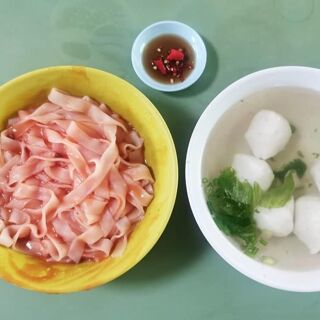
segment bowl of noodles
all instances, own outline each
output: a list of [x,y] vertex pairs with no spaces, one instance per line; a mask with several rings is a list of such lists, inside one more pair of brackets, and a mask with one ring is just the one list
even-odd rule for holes
[[175,148],[169,131],[159,112],[143,94],[127,82],[111,74],[93,68],[70,66],[58,66],[33,71],[8,82],[0,87],[1,152],[0,177],[1,198],[0,223],[0,277],[13,284],[30,290],[52,293],[62,293],[86,290],[109,282],[126,272],[141,260],[155,244],[164,230],[171,214],[177,192],[178,170]]

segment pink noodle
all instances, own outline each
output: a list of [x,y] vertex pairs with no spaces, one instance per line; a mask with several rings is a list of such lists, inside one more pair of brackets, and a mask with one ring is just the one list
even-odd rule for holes
[[122,255],[126,247],[128,238],[136,223],[143,219],[146,208],[153,198],[153,179],[150,171],[144,162],[143,140],[132,127],[107,107],[87,97],[75,97],[52,88],[47,101],[33,111],[20,111],[16,117],[9,120],[7,129],[0,133],[0,244],[38,256],[48,261],[71,262],[77,263],[85,260],[96,261],[109,256],[116,257]]

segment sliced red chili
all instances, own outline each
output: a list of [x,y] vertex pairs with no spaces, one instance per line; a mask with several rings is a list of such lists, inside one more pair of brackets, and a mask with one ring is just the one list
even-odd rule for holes
[[167,71],[163,62],[161,58],[158,59],[153,61],[154,64],[160,72],[164,75],[168,74],[167,73]]
[[184,55],[183,51],[182,51],[175,49],[171,49],[167,57],[167,60],[172,61],[172,60],[181,61],[184,59]]

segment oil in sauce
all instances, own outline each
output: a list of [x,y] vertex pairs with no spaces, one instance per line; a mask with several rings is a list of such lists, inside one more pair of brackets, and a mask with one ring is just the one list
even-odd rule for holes
[[[195,56],[194,51],[190,44],[183,38],[175,35],[165,34],[167,35],[162,35],[155,38],[148,43],[144,49],[142,58],[144,67],[147,73],[155,80],[162,83],[172,84],[181,82],[188,77],[194,68],[195,62]],[[168,61],[167,57],[168,57],[172,49],[179,51],[183,53],[183,60],[174,60]],[[157,60],[161,63],[160,68],[166,67],[161,72],[155,63]]]

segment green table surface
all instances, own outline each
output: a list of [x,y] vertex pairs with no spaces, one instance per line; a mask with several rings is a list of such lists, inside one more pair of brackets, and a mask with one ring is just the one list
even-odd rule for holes
[[[161,238],[151,252],[135,267],[123,276],[109,284],[87,292],[64,295],[52,295],[30,292],[0,281],[0,319],[133,319],[303,319],[315,319],[320,312],[320,293],[303,294],[286,292],[269,288],[254,282],[236,271],[219,257],[205,240],[195,222],[189,206],[184,183],[184,163],[189,138],[197,120],[207,105],[223,88],[243,75],[265,68],[283,65],[302,65],[320,67],[320,43],[319,39],[320,21],[320,1],[316,0],[158,0],[149,1],[111,0],[88,1],[80,0],[36,0],[22,1],[0,0],[0,84],[27,71],[46,66],[74,64],[91,66],[111,72],[129,81],[148,96],[165,118],[175,141],[180,165],[180,184],[175,207],[169,224]],[[179,20],[195,28],[203,37],[207,46],[208,58],[206,70],[198,82],[187,90],[177,93],[161,93],[145,86],[136,76],[131,66],[130,57],[131,46],[136,35],[145,27],[153,22],[167,19]]]

